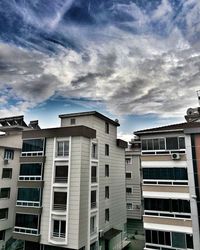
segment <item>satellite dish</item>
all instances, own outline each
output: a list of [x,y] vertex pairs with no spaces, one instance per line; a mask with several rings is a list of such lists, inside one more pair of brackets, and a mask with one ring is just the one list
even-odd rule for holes
[[188,108],[186,113],[188,114],[186,115],[190,115],[189,116],[194,114],[194,109],[192,108]]

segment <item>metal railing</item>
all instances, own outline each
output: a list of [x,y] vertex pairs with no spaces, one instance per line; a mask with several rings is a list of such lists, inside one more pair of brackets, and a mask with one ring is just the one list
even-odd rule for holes
[[91,177],[91,183],[97,183],[97,177]]
[[17,200],[16,205],[19,206],[34,207],[40,207],[40,201],[27,201]]
[[177,218],[190,219],[191,217],[191,213],[172,212],[164,211],[160,211],[148,210],[144,210],[144,215],[151,216],[167,217],[173,218]]
[[66,209],[66,204],[53,204],[53,208],[54,210],[58,210],[65,211]]
[[24,227],[16,227],[15,225],[14,230],[14,232],[27,234],[38,235],[39,234],[39,230],[37,229],[28,228]]
[[143,184],[148,184],[152,185],[150,184],[157,185],[188,185],[188,180],[168,180],[170,179],[166,180],[161,180],[147,179],[143,179]]
[[91,202],[91,209],[97,208],[97,202]]
[[34,176],[28,175],[30,176],[20,175],[18,179],[21,181],[30,181],[28,180],[33,181],[38,181],[42,180],[42,176]]
[[22,152],[21,155],[22,157],[27,156],[43,156],[44,155],[44,151],[32,151],[28,152]]
[[54,180],[55,183],[68,183],[68,177],[55,177]]
[[66,234],[65,233],[57,232],[53,232],[52,235],[52,237],[59,238],[65,238],[66,236]]

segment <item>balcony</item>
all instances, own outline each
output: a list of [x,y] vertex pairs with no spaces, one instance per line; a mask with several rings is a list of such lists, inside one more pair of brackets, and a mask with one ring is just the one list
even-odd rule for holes
[[39,234],[39,230],[37,229],[28,228],[22,227],[16,227],[15,225],[14,230],[14,232],[27,234],[38,235]]
[[40,201],[29,201],[17,200],[16,205],[18,206],[33,207],[40,207]]
[[66,204],[53,204],[53,210],[65,211],[66,209]]
[[29,152],[22,152],[21,155],[22,157],[33,156],[43,156],[44,155],[44,151],[32,151],[34,152],[31,151]]
[[66,235],[65,233],[57,232],[53,232],[52,235],[53,238],[58,238],[65,239]]

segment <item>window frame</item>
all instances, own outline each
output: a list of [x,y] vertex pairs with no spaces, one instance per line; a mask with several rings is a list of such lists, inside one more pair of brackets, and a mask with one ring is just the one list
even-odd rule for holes
[[[12,168],[3,168],[2,171],[2,179],[12,179]],[[9,177],[5,177],[4,174],[5,176],[4,170],[6,173],[6,171],[9,172]],[[8,170],[9,170],[10,171],[8,171]]]
[[110,153],[109,144],[105,144],[105,156],[109,156]]
[[14,149],[6,148],[4,150],[4,160],[13,160],[14,158]]
[[[133,187],[127,186],[126,187],[126,195],[134,194],[133,193]],[[131,192],[127,192],[127,189],[131,189]]]
[[[132,171],[126,171],[126,179],[132,179]],[[130,177],[127,177],[127,174],[130,174]]]
[[[133,209],[133,202],[126,202],[126,208],[128,211],[132,211]],[[131,208],[128,208],[128,204],[131,205]]]
[[[69,139],[57,139],[56,142],[56,157],[60,158],[63,157],[69,157],[70,147],[70,143]],[[60,156],[59,151],[59,143],[62,143],[62,153]],[[66,150],[65,148],[65,143],[68,143],[68,147],[67,145],[68,150]],[[67,153],[65,156],[65,149],[66,151]]]
[[109,208],[106,208],[105,211],[105,223],[108,223],[110,220],[110,212]]
[[109,177],[110,175],[110,165],[109,164],[105,164],[105,177]]

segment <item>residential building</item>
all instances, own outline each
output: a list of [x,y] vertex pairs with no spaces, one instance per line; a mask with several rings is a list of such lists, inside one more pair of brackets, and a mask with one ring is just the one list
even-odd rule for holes
[[0,249],[5,249],[6,244],[12,236],[12,232],[14,224],[15,216],[16,192],[17,182],[18,178],[19,164],[19,159],[21,152],[22,141],[21,136],[23,130],[29,129],[23,119],[23,116],[16,116],[14,117],[0,118],[0,133],[1,131],[0,138],[0,179],[1,177],[0,184]]
[[127,219],[127,231],[130,235],[137,234],[144,234],[143,229],[143,223],[142,219],[143,211],[142,204],[141,183],[141,170],[140,161],[141,147],[141,143],[139,139],[135,138],[130,141],[129,147],[126,149],[125,154],[126,177],[126,197]]
[[142,146],[141,149],[142,187],[142,194],[144,202],[144,212],[143,219],[146,239],[145,250],[155,249],[159,250],[168,249],[172,250],[183,249],[191,249],[200,250],[199,237],[199,193],[198,170],[199,141],[200,123],[196,122],[189,122],[138,131],[134,133],[140,138]]
[[117,120],[114,121],[95,111],[60,115],[61,121],[61,126],[57,128],[41,129],[22,132],[23,145],[20,160],[20,171],[18,185],[18,196],[16,204],[16,215],[15,226],[13,234],[14,238],[24,240],[25,242],[25,249],[34,250],[41,249],[45,250],[76,249],[88,250],[99,249],[105,250],[112,249],[121,249],[128,243],[125,239],[126,233],[125,171],[125,150],[127,143],[117,138],[117,128],[119,124]]

